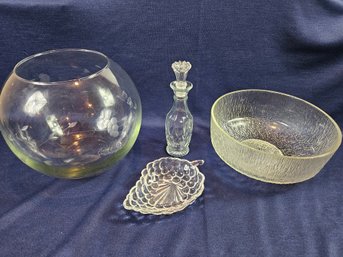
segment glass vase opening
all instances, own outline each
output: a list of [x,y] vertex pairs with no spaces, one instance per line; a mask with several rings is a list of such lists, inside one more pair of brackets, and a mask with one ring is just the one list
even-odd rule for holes
[[23,80],[32,82],[36,82],[39,84],[57,84],[63,82],[77,80],[85,80],[97,76],[102,70],[108,66],[109,62],[108,58],[100,52],[82,49],[62,49],[60,50],[53,50],[37,54],[24,59],[15,66],[14,73]]

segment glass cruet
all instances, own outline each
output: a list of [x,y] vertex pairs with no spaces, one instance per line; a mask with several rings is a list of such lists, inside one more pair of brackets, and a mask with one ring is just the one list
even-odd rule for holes
[[171,66],[176,76],[176,80],[170,83],[170,87],[171,87],[174,93],[174,101],[173,105],[171,109],[168,113],[166,117],[165,126],[167,145],[166,150],[169,155],[177,157],[181,157],[187,155],[189,151],[189,146],[191,139],[193,127],[193,118],[188,108],[187,101],[188,97],[188,93],[193,87],[192,83],[186,80],[188,73],[192,66],[189,62],[183,61],[174,62]]

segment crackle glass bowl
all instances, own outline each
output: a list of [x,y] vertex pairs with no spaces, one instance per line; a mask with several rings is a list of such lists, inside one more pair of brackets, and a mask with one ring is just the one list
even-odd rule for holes
[[267,182],[285,184],[301,182],[315,176],[330,159],[341,144],[342,136],[340,129],[334,120],[322,110],[312,104],[294,96],[272,91],[251,89],[232,92],[225,95],[216,100],[211,111],[211,138],[214,149],[222,160],[240,173],[255,179]]
[[100,52],[82,49],[62,49],[44,52],[28,57],[17,64],[7,80],[0,95],[0,128],[3,136],[10,148],[20,160],[32,168],[48,175],[64,178],[81,178],[96,175],[128,153],[137,138],[141,124],[141,103],[139,95],[132,81],[125,71],[117,64]]

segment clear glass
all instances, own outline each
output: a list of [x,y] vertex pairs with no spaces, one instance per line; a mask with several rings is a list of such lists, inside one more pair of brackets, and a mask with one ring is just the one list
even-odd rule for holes
[[28,57],[17,64],[3,87],[0,98],[0,129],[5,140],[15,155],[30,167],[48,175],[65,178],[79,178],[91,176],[99,173],[126,155],[133,145],[138,135],[141,124],[141,103],[139,95],[131,79],[121,67],[99,52],[81,49],[62,49],[45,52]]
[[204,184],[205,176],[199,171],[198,166],[203,165],[204,160],[189,161],[182,159],[168,157],[164,157],[147,164],[146,168],[141,172],[141,176],[134,187],[132,187],[123,203],[124,208],[146,214],[162,215],[171,214],[182,210],[194,202],[202,193],[204,189]]
[[211,113],[211,138],[213,146],[218,155],[230,166],[241,173],[250,177],[267,182],[284,184],[301,182],[316,175],[333,155],[340,145],[342,140],[342,134],[336,122],[328,115],[317,107],[299,98],[281,93],[264,90],[240,90],[221,96],[214,104]]
[[189,145],[191,140],[193,127],[193,117],[190,112],[187,105],[188,93],[193,87],[192,83],[186,81],[187,76],[188,72],[191,68],[191,63],[182,61],[171,64],[176,77],[176,81],[173,81],[170,85],[174,93],[174,101],[173,105],[171,109],[168,113],[166,117],[165,125],[165,129],[167,144],[166,150],[169,155],[177,157],[181,157],[187,155],[189,151]]

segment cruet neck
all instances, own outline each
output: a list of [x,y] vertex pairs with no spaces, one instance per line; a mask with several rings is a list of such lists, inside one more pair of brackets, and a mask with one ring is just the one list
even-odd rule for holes
[[174,97],[179,98],[177,99],[188,98],[188,92],[192,89],[193,85],[193,84],[187,81],[174,81],[170,83],[170,86],[174,92]]
[[172,108],[179,110],[190,111],[188,110],[188,106],[187,99],[188,101],[188,96],[182,97],[183,98],[177,97],[175,94],[173,98],[174,99],[173,103],[173,107]]

